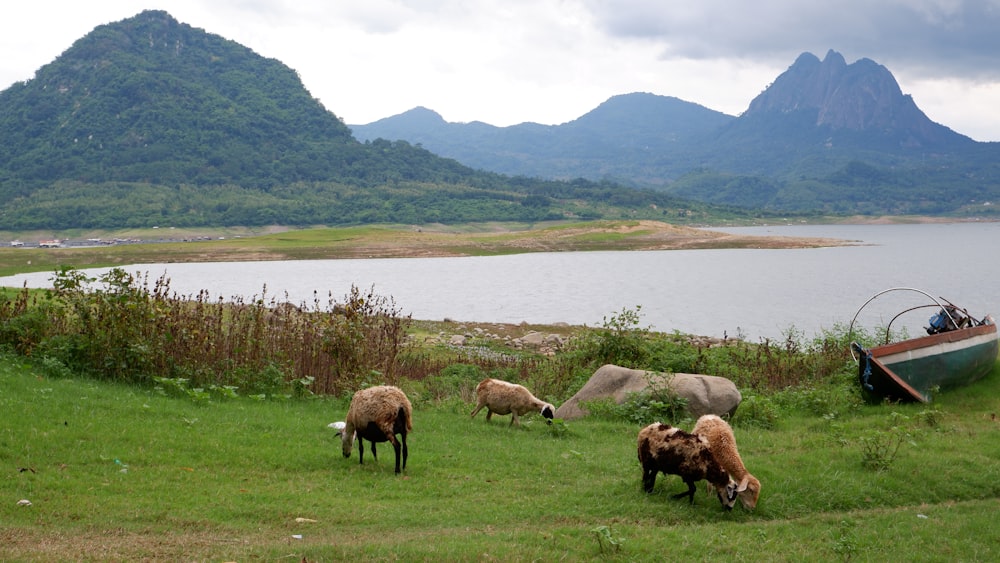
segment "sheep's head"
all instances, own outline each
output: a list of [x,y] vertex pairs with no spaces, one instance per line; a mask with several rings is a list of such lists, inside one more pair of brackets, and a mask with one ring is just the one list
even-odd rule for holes
[[722,487],[717,486],[716,488],[718,497],[723,507],[728,511],[732,510],[739,493],[739,484],[738,484],[730,478],[728,483]]
[[760,489],[760,481],[748,473],[743,478],[737,487],[737,493],[740,500],[745,508],[751,510],[755,508],[759,497]]
[[541,409],[540,414],[545,418],[547,423],[551,424],[554,417],[554,409],[553,405],[549,404],[545,404]]
[[346,458],[350,457],[355,439],[356,439],[356,432],[353,428],[347,429],[346,426],[337,430],[337,433],[342,442],[342,448],[343,456]]

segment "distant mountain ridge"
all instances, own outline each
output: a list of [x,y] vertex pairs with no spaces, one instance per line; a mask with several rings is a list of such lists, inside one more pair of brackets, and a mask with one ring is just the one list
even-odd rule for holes
[[842,55],[831,49],[822,60],[805,52],[752,102],[740,116],[729,116],[679,99],[640,93],[615,96],[580,118],[557,126],[523,124],[500,128],[481,123],[451,124],[424,107],[419,119],[435,116],[434,124],[422,129],[417,116],[408,112],[366,125],[350,125],[357,139],[405,139],[476,168],[546,178],[609,179],[631,185],[655,187],[686,198],[774,210],[815,208],[838,212],[936,213],[993,213],[991,203],[1000,198],[1000,143],[979,143],[929,119],[900,87],[888,69],[866,58],[847,65]]
[[[363,141],[379,138],[407,140],[472,167],[508,174],[568,179],[578,177],[597,179],[606,178],[631,184],[655,184],[670,180],[671,174],[691,166],[692,145],[735,118],[677,98],[646,93],[632,93],[612,97],[578,119],[559,125],[545,125],[526,123],[500,128],[482,122],[448,123],[435,111],[421,107],[365,125],[350,125],[355,137]],[[635,161],[657,161],[657,166],[638,166],[648,171],[636,173]]]

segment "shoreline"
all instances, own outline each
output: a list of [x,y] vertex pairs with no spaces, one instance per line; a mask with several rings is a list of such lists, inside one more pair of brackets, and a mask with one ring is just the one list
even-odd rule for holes
[[[67,266],[76,268],[111,267],[132,264],[171,262],[231,262],[335,259],[479,256],[547,252],[735,249],[778,249],[811,248],[856,245],[859,241],[825,238],[729,234],[712,229],[728,227],[840,224],[889,224],[991,222],[980,219],[958,220],[953,218],[880,216],[842,218],[836,221],[782,222],[764,221],[752,223],[685,226],[650,220],[608,220],[581,222],[555,222],[538,224],[494,223],[451,225],[394,225],[296,228],[272,226],[257,229],[239,228],[216,229],[210,234],[202,229],[175,229],[167,228],[123,231],[114,234],[125,242],[95,243],[91,240],[109,236],[107,232],[81,231],[60,234],[36,232],[31,235],[51,239],[72,235],[72,243],[55,248],[41,248],[36,245],[0,246],[0,276],[52,270]],[[0,242],[6,234],[0,232]]]

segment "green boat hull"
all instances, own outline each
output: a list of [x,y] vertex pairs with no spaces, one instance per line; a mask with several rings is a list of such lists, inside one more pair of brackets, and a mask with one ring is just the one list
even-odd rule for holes
[[870,403],[893,402],[930,402],[935,392],[967,385],[984,377],[992,371],[997,361],[998,351],[997,329],[995,324],[991,323],[974,327],[957,330],[867,349],[856,346],[856,350],[860,352],[859,369],[859,382],[866,398]]

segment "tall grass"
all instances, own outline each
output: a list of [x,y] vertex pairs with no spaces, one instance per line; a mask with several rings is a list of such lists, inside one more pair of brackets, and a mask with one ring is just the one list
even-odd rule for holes
[[275,392],[294,382],[305,382],[314,393],[335,394],[354,389],[367,380],[395,382],[410,317],[402,317],[392,299],[354,288],[338,303],[330,295],[324,303],[317,294],[312,304],[293,304],[263,293],[250,299],[239,297],[230,302],[210,299],[206,290],[190,297],[173,294],[166,276],[153,280],[115,268],[98,279],[88,278],[78,271],[65,268],[55,273],[52,292],[30,292],[26,289],[0,303],[0,343],[24,355],[42,359],[50,369],[127,383],[151,384],[155,378],[181,379],[194,387],[223,385],[237,387],[243,392]]

